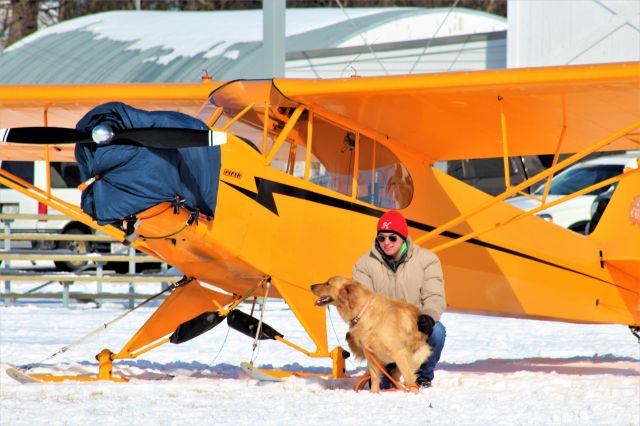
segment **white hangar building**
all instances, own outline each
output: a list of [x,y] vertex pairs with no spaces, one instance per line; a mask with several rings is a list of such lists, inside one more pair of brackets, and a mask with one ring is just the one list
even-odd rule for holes
[[508,67],[530,67],[615,62],[640,61],[640,0],[567,0],[559,1],[537,0],[510,0],[508,4]]
[[[0,84],[32,84],[130,82],[198,82],[205,69],[216,80],[271,77],[263,72],[262,35],[262,10],[208,12],[124,11],[107,12],[78,18],[43,29],[4,50],[0,55]],[[454,8],[313,8],[315,9],[286,9],[285,44],[285,76],[297,78],[325,78],[348,77],[354,74],[362,76],[506,68],[506,36],[507,22],[505,18],[473,10]]]

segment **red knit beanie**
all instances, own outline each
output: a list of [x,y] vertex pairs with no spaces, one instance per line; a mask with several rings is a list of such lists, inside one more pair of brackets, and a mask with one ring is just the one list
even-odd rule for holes
[[395,233],[399,235],[406,240],[408,233],[408,227],[405,219],[402,214],[396,211],[388,211],[380,217],[377,227],[377,232],[391,232]]

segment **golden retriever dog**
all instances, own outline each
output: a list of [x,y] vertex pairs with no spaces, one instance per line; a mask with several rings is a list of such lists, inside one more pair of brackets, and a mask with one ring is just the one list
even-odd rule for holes
[[375,293],[357,281],[340,276],[334,276],[324,283],[314,284],[310,287],[313,294],[317,296],[316,306],[335,305],[340,317],[349,324],[349,331],[346,338],[353,354],[358,358],[366,359],[368,371],[371,377],[371,392],[379,392],[382,372],[366,351],[370,352],[382,367],[390,363],[395,362],[400,373],[404,379],[405,385],[414,392],[418,391],[415,380],[416,371],[432,352],[431,348],[426,342],[427,337],[417,329],[417,319],[420,313],[417,307],[399,300],[391,299]]

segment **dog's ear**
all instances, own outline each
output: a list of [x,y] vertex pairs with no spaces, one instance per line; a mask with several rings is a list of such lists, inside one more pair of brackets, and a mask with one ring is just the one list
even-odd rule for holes
[[356,293],[362,290],[363,289],[363,285],[356,281],[352,280],[348,280],[344,285],[343,288],[345,288],[347,292],[347,294],[351,294]]
[[349,295],[349,291],[347,287],[345,286],[344,286],[340,288],[338,292],[339,298],[343,299],[347,299]]
[[358,290],[358,286],[352,282],[349,282],[340,288],[338,300],[344,301],[344,302],[349,309],[356,309],[355,305],[358,300],[354,293]]
[[356,288],[356,285],[352,282],[348,282],[342,287],[342,291],[343,291],[348,295],[354,292]]

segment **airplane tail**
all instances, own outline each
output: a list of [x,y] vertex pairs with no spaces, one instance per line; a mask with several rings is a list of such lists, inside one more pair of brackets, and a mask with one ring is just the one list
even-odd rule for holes
[[601,246],[601,265],[618,269],[631,276],[635,291],[640,292],[640,170],[636,169],[632,174],[622,179],[613,193],[611,199],[594,231],[589,236]]

